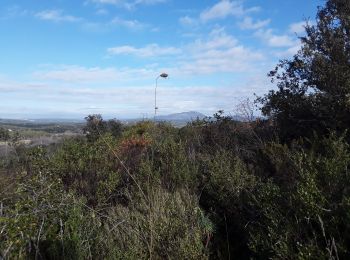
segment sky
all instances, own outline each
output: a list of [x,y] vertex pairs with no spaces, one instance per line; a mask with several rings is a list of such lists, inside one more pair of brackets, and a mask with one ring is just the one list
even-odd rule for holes
[[280,59],[291,58],[300,48],[298,37],[303,35],[305,20],[314,23],[318,5],[323,5],[324,0],[191,0],[0,0],[0,118],[82,118],[90,114],[101,114],[107,118],[130,118],[145,117],[152,118],[154,113],[154,94],[157,76],[164,72],[169,74],[168,79],[158,78],[157,99],[158,113],[162,115],[187,111],[196,111],[211,115],[220,109],[227,114],[235,113],[237,104],[248,98],[254,101],[254,94],[261,96],[274,87],[267,76],[268,72],[273,69]]

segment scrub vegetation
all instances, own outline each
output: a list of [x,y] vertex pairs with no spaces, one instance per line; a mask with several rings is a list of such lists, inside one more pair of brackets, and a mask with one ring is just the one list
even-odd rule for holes
[[128,127],[115,120],[106,121],[99,115],[87,116],[83,134],[46,146],[27,147],[19,142],[14,133],[8,133],[6,129],[0,129],[0,139],[12,147],[11,154],[0,159],[0,259],[350,259],[350,137],[349,133],[350,123],[350,2],[346,0],[329,0],[319,8],[316,25],[306,25],[306,36],[301,38],[302,48],[292,59],[281,61],[269,75],[278,87],[256,100],[255,105],[260,107],[265,117],[258,119],[251,116],[252,104],[242,104],[241,109],[247,116],[247,120],[237,121],[220,111],[211,118],[192,122],[179,129],[167,123],[142,121]]

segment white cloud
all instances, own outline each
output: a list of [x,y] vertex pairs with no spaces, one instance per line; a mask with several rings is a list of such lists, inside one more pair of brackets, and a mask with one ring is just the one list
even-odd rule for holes
[[237,39],[227,34],[223,28],[219,28],[213,30],[206,38],[199,38],[188,44],[181,47],[161,47],[156,44],[150,44],[140,48],[128,45],[112,47],[107,50],[110,55],[132,55],[145,58],[148,57],[173,56],[171,66],[166,69],[173,74],[182,75],[212,74],[218,72],[244,72],[249,71],[256,66],[256,63],[264,60],[264,55],[258,51],[247,48],[239,43]]
[[109,11],[107,9],[101,8],[97,10],[96,13],[97,15],[101,15],[101,16],[109,14]]
[[167,0],[137,0],[133,1],[119,0],[91,0],[89,1],[94,3],[101,4],[105,4],[118,5],[127,3],[132,4],[154,4],[167,2]]
[[272,29],[266,29],[268,30],[259,29],[254,35],[262,39],[268,46],[273,47],[291,47],[295,45],[295,40],[288,35],[287,34],[279,35],[274,34]]
[[102,4],[110,4],[114,5],[119,4],[123,1],[119,0],[90,0],[90,2]]
[[305,28],[307,24],[312,25],[316,24],[312,21],[303,21],[299,22],[290,24],[289,28],[289,32],[292,33],[300,34],[305,33]]
[[146,69],[117,68],[106,68],[94,67],[90,68],[79,66],[69,66],[65,65],[63,66],[59,66],[56,68],[51,68],[34,72],[33,75],[34,78],[40,80],[49,80],[69,82],[92,83],[104,83],[120,81],[127,81],[136,78],[140,79],[148,77],[155,74],[154,70]]
[[258,20],[254,22],[252,17],[247,16],[249,17],[245,17],[243,21],[239,23],[240,28],[243,29],[250,29],[254,30],[262,28],[268,25],[271,21],[270,19],[262,20]]
[[42,91],[46,89],[47,88],[44,84],[38,83],[40,84],[24,84],[17,82],[13,80],[5,79],[7,80],[0,79],[0,89],[1,93],[5,95],[5,94],[14,93],[19,93],[29,91]]
[[179,20],[180,24],[184,26],[196,26],[197,24],[197,20],[188,16],[182,16],[184,17],[180,17]]
[[1,14],[0,16],[0,20],[4,20],[12,18],[17,17],[25,16],[30,14],[30,11],[25,9],[23,9],[19,6],[17,5],[13,5],[7,8],[6,7],[4,14]]
[[156,28],[152,28],[149,24],[143,23],[137,20],[130,20],[122,19],[118,17],[116,17],[111,20],[107,22],[95,22],[85,21],[81,23],[82,29],[92,32],[110,32],[116,29],[121,28],[125,28],[131,31],[137,31],[141,30],[148,29],[153,32]]
[[154,4],[163,3],[167,2],[167,0],[137,0],[133,2],[135,3],[133,4],[146,4],[150,5]]
[[[142,113],[151,118],[153,114],[155,77],[160,72],[159,65],[155,64],[145,69],[141,69],[101,67],[91,68],[79,66],[62,66],[46,65],[33,74],[33,78],[25,81],[30,83],[22,83],[9,80],[4,77],[0,77],[0,90],[3,95],[3,102],[1,103],[0,116],[22,117],[26,116],[35,117],[70,117],[81,118],[95,111],[109,117],[123,118],[128,117],[142,117]],[[159,84],[157,92],[159,113],[164,114],[194,110],[210,115],[221,109],[230,112],[234,107],[234,101],[245,97],[251,97],[253,93],[261,94],[269,89],[268,80],[265,76],[261,78],[259,75],[265,75],[265,71],[258,73],[253,72],[248,76],[238,81],[217,78],[216,82],[203,84],[191,82],[185,77],[187,73],[194,75],[203,73],[241,71],[238,64],[244,67],[249,66],[260,59],[259,54],[256,58],[252,51],[241,46],[235,39],[218,29],[210,34],[208,38],[196,41],[189,46],[184,47],[186,51],[187,60],[175,62],[174,66],[165,71],[171,75],[170,80],[162,80]],[[211,59],[212,54],[217,58]]]
[[204,40],[204,41],[201,39],[197,39],[193,45],[193,50],[197,52],[198,50],[199,52],[203,51],[221,48],[229,48],[237,45],[238,41],[233,36],[226,34],[224,28],[218,28],[213,30],[209,33],[209,37]]
[[138,5],[151,5],[155,4],[164,3],[168,1],[169,0],[132,0],[134,1],[128,0],[89,0],[87,1],[98,5],[111,5],[123,7],[127,9],[132,9],[136,7]]
[[151,57],[158,56],[173,55],[181,53],[180,49],[173,47],[161,47],[157,44],[150,44],[144,47],[138,48],[128,45],[112,47],[107,50],[109,54],[114,55],[133,55],[141,57]]
[[119,25],[128,28],[128,29],[137,30],[145,28],[147,25],[142,23],[137,20],[126,20],[116,17],[109,23],[112,25]]
[[50,10],[45,10],[37,13],[34,15],[40,19],[57,22],[76,22],[81,21],[81,18],[70,15],[65,15],[62,10],[59,10],[54,9]]
[[[260,10],[260,7],[257,6],[246,9],[243,5],[242,1],[221,0],[216,4],[212,7],[208,8],[200,13],[199,18],[193,18],[188,16],[184,16],[179,18],[179,23],[184,26],[189,27],[193,27],[199,25],[201,21],[204,23],[210,21],[210,20],[221,19],[225,18],[229,16],[241,17],[248,14],[252,12],[256,12]],[[243,21],[239,24],[242,29],[258,29],[263,27],[270,23],[269,19],[261,21],[259,20],[254,23],[252,17],[246,16]]]
[[276,56],[280,58],[290,58],[294,55],[298,53],[297,52],[301,49],[301,43],[300,41],[296,41],[294,46],[290,47],[283,51],[280,51],[276,53]]
[[[61,85],[43,84],[38,88],[32,85],[17,82],[16,85],[11,85],[7,87],[10,89],[17,89],[17,91],[4,94],[9,99],[13,98],[20,103],[7,102],[1,102],[0,116],[7,116],[10,114],[21,117],[36,114],[40,117],[55,116],[65,116],[82,118],[95,110],[104,115],[118,118],[133,117],[140,117],[141,114],[146,114],[146,117],[152,118],[154,109],[154,81],[148,85],[123,87],[119,86],[109,87],[101,87],[97,88],[80,85],[81,87]],[[169,81],[162,81],[159,85],[157,96],[159,110],[159,114],[166,114],[194,110],[211,115],[221,108],[229,112],[234,106],[234,100],[246,96],[252,96],[253,92],[261,92],[266,86],[262,86],[262,80],[257,86],[253,81],[249,86],[243,83],[237,84],[230,84],[222,87],[207,85],[190,85],[186,87],[177,87]],[[0,84],[0,90],[3,90],[1,82]],[[25,103],[25,109],[22,103]]]
[[245,47],[239,43],[237,39],[227,34],[223,28],[219,28],[212,31],[206,39],[197,39],[192,43],[185,47],[183,58],[178,62],[178,71],[183,74],[185,73],[190,75],[205,74],[211,74],[221,72],[245,72],[249,71],[255,67],[256,63],[264,59],[264,55],[257,51],[255,51]]
[[[103,31],[110,30],[116,27],[124,27],[131,30],[140,30],[149,26],[137,20],[129,20],[123,19],[116,17],[109,22],[104,23],[92,22],[86,20],[81,18],[70,15],[65,15],[62,10],[46,10],[35,14],[35,16],[42,20],[57,22],[81,22],[82,28],[91,31]],[[97,14],[101,15],[105,15],[108,11],[104,9],[99,9]]]
[[245,10],[241,2],[241,1],[222,0],[210,8],[207,9],[203,11],[200,15],[200,20],[205,22],[210,20],[219,19],[225,18],[229,16],[241,16],[250,12],[257,11],[259,10],[259,7],[253,7]]

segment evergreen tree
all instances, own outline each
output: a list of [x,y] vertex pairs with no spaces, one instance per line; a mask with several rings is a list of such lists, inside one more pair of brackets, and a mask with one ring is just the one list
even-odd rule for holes
[[320,134],[327,134],[330,130],[341,132],[350,127],[350,0],[328,0],[324,7],[320,7],[317,14],[316,25],[307,24],[305,28],[307,36],[301,37],[302,48],[291,60],[282,60],[269,75],[277,84],[278,90],[273,90],[263,97],[258,98],[258,102],[263,103],[262,111],[264,115],[272,117],[278,128],[282,140],[287,141],[298,137],[309,136],[316,132]]
[[9,131],[7,129],[0,127],[0,141],[6,141],[10,139]]

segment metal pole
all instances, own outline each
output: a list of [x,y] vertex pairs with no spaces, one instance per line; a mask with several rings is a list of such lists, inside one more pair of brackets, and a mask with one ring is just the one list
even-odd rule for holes
[[163,73],[159,75],[159,76],[158,75],[156,79],[155,94],[155,105],[154,110],[155,108],[154,117],[154,122],[156,121],[157,109],[158,109],[157,104],[156,94],[158,82],[159,77],[165,78],[169,77],[168,76],[168,74],[167,73]]
[[157,102],[156,95],[157,87],[157,83],[159,77],[160,77],[159,75],[156,79],[155,95],[155,102],[154,111],[155,109],[154,114],[154,123],[156,120],[156,116],[158,107],[157,109]]

